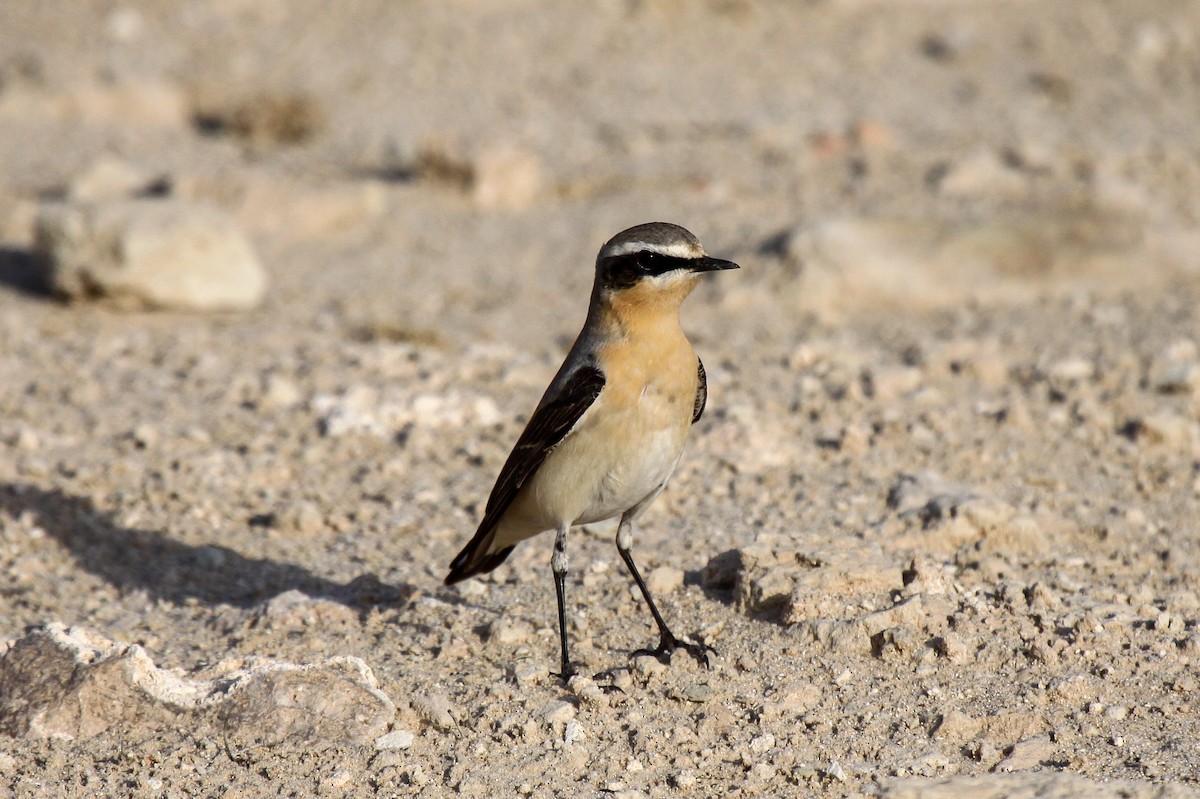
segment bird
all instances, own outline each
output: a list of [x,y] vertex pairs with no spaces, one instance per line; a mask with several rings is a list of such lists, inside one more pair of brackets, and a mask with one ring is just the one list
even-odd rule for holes
[[705,273],[740,268],[735,262],[710,257],[693,234],[677,224],[653,222],[634,226],[615,235],[600,248],[585,324],[500,471],[474,536],[450,564],[446,586],[495,569],[508,557],[518,543],[547,531],[555,531],[551,565],[556,591],[560,647],[560,678],[565,682],[575,673],[570,659],[566,623],[565,581],[568,571],[567,538],[571,527],[619,518],[615,545],[652,615],[660,640],[656,648],[636,651],[664,659],[680,647],[707,666],[712,648],[675,637],[663,618],[631,554],[635,521],[660,494],[678,465],[690,427],[702,417],[708,396],[705,368],[682,329],[679,309]]

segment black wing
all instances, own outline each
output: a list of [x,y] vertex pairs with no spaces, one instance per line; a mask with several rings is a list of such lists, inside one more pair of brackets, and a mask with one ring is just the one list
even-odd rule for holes
[[598,397],[605,383],[604,374],[595,366],[584,366],[572,374],[557,397],[541,406],[536,410],[506,461],[488,499],[484,516],[473,538],[452,562],[445,583],[449,585],[478,573],[492,570],[506,558],[512,547],[495,553],[489,549],[497,525],[523,485],[537,470],[551,451],[556,447]]
[[694,401],[694,407],[692,421],[693,424],[700,419],[705,409],[707,397],[707,386],[706,373],[702,361],[698,360],[698,382],[697,389]]

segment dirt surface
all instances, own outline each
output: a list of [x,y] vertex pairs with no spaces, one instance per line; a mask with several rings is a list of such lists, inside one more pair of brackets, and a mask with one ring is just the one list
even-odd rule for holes
[[[2,3],[0,24],[0,640],[0,795],[25,797],[492,796],[1192,796],[1200,790],[1200,6],[1194,2],[778,2],[424,3],[153,0],[130,4]],[[594,678],[558,683],[549,540],[527,542],[490,578],[442,588],[446,564],[472,533],[498,468],[582,321],[596,249],[617,230],[648,220],[676,221],[743,270],[713,277],[684,306],[684,323],[708,369],[710,400],[671,486],[644,517],[634,546],[674,627],[720,652],[708,670],[681,652],[668,664],[629,653],[653,642],[652,628],[604,527],[574,533],[569,591],[574,655]],[[97,202],[121,193],[220,206],[252,241],[270,279],[264,305],[246,313],[151,312],[112,302],[51,298],[33,253],[35,221],[46,204]]]

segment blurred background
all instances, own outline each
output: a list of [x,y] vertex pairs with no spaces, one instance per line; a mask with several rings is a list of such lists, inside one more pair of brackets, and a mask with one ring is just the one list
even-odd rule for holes
[[[609,0],[581,6],[519,0],[499,3],[239,0],[183,2],[4,3],[0,8],[0,240],[14,253],[31,246],[39,199],[145,192],[216,204],[230,213],[259,250],[268,280],[267,303],[292,317],[314,307],[352,315],[355,324],[393,326],[466,341],[498,334],[530,347],[546,324],[567,332],[577,324],[598,244],[628,225],[656,218],[685,224],[714,251],[749,262],[729,302],[769,302],[764,312],[740,321],[754,337],[786,334],[792,317],[838,318],[844,311],[893,305],[950,306],[970,300],[1019,299],[1068,286],[1137,287],[1197,271],[1200,175],[1200,7],[1186,0],[1040,3],[949,0],[922,2],[804,2]],[[503,331],[479,313],[499,305],[518,308],[521,323]],[[28,263],[9,257],[2,273],[19,285]]]

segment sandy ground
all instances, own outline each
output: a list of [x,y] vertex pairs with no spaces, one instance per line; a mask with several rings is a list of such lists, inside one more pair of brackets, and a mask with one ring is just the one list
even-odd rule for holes
[[[1200,6],[1193,2],[608,1],[577,8],[535,0],[496,4],[200,0],[192,3],[0,3],[0,640],[0,795],[25,797],[490,796],[1188,796],[1200,793],[1200,202]],[[656,219],[681,223],[743,270],[714,277],[688,301],[683,321],[709,371],[710,401],[672,485],[644,518],[635,547],[675,628],[720,652],[707,671],[681,652],[668,664],[628,656],[654,636],[604,526],[573,535],[572,637],[589,679],[559,685],[548,539],[527,543],[491,577],[443,589],[445,565],[470,535],[500,464],[582,320],[596,248],[620,228]],[[270,276],[266,303],[247,313],[152,312],[48,296],[31,251],[40,206],[87,196],[104,159],[116,159],[156,193],[225,208],[250,237]]]

